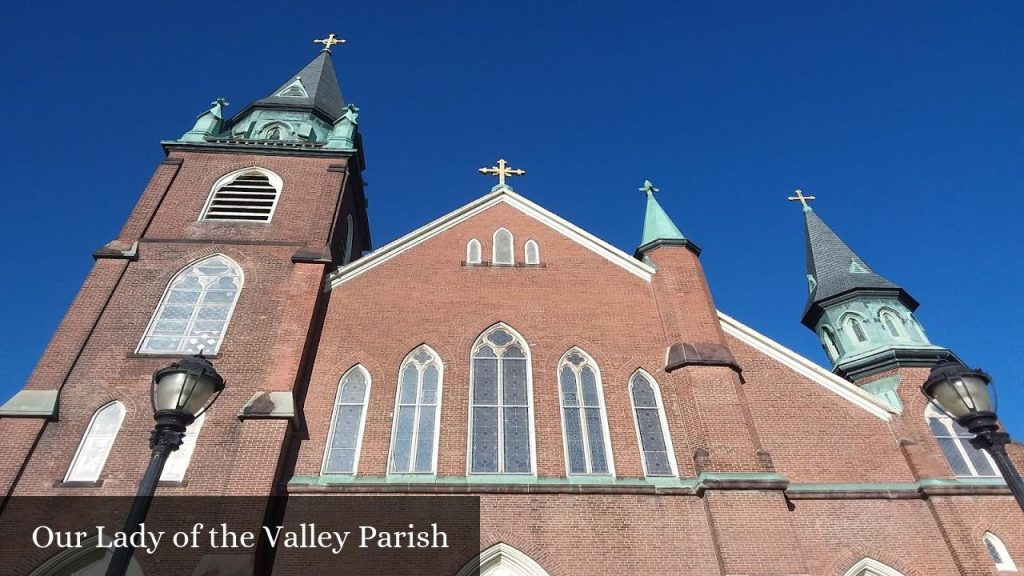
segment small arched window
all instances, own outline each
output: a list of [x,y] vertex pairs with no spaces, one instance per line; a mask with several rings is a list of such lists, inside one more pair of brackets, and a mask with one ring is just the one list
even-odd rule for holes
[[846,320],[846,324],[856,342],[861,343],[866,342],[868,339],[861,322],[855,317],[851,316]]
[[177,481],[179,482],[183,480],[195,448],[197,439],[206,417],[205,411],[197,417],[193,423],[188,426],[182,439],[182,443],[177,450],[171,452],[166,462],[160,478],[161,481]]
[[991,457],[986,453],[972,446],[970,440],[975,436],[930,403],[925,413],[926,421],[933,435],[936,439],[949,465],[957,477],[997,477],[998,473]]
[[95,412],[80,443],[77,451],[65,477],[64,481],[94,482],[98,480],[125,416],[125,406],[117,400],[102,407]]
[[201,216],[202,220],[220,220],[269,222],[273,216],[282,186],[282,180],[277,174],[260,168],[252,168],[234,172],[223,177],[216,182]]
[[983,538],[983,542],[990,557],[995,565],[997,570],[1001,572],[1018,572],[1017,568],[1002,540],[990,532],[986,532]]
[[472,349],[470,407],[469,471],[474,474],[481,473],[528,474],[533,472],[532,395],[529,350],[524,339],[504,324],[497,324],[480,335]]
[[611,461],[605,410],[599,370],[593,359],[579,348],[574,348],[565,354],[559,364],[558,377],[568,475],[606,475],[611,473]]
[[355,474],[359,455],[366,416],[366,408],[371,383],[369,373],[360,365],[356,365],[345,373],[340,381],[335,403],[324,461],[323,474]]
[[902,332],[898,327],[899,319],[897,315],[891,311],[887,310],[883,310],[880,314],[880,318],[885,328],[890,335],[895,338],[899,338],[902,337]]
[[823,345],[831,360],[836,360],[841,354],[841,350],[837,339],[832,329],[827,326],[822,328],[820,337]]
[[481,264],[481,244],[477,239],[473,238],[467,244],[466,260],[467,264]]
[[438,441],[440,402],[443,380],[443,366],[437,354],[429,346],[421,345],[407,356],[400,369],[394,421],[390,473],[433,473],[436,469],[436,449]]
[[525,247],[525,263],[528,265],[540,265],[539,252],[539,246],[537,242],[531,239],[526,242]]
[[641,450],[645,476],[673,476],[677,474],[671,442],[659,390],[656,381],[645,372],[637,371],[630,380],[630,395],[633,407],[634,418]]
[[492,263],[499,265],[514,265],[513,242],[513,237],[510,231],[504,228],[500,228],[493,234],[493,252]]
[[201,352],[216,354],[222,342],[243,283],[242,271],[234,261],[222,254],[217,254],[184,268],[170,282],[139,346],[138,352],[165,354],[174,353],[193,354]]

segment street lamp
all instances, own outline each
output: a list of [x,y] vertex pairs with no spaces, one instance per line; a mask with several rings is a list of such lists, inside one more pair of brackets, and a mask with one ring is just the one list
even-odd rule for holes
[[[124,527],[124,533],[133,534],[138,531],[146,516],[164,466],[171,452],[178,450],[187,427],[213,404],[225,386],[224,379],[216,371],[211,362],[200,354],[191,357],[187,357],[155,372],[152,380],[151,399],[156,423],[150,437],[151,459],[140,484]],[[130,544],[116,549],[105,576],[125,576],[135,548]]]
[[922,387],[923,392],[949,414],[960,425],[977,436],[970,441],[975,448],[986,450],[992,457],[1020,507],[1024,510],[1024,482],[1007,454],[1006,446],[1010,441],[1009,435],[999,430],[997,418],[989,392],[990,376],[979,369],[972,370],[957,362],[944,362],[934,367]]

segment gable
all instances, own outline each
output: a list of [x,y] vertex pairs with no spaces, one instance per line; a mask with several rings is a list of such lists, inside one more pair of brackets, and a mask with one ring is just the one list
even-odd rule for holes
[[347,265],[340,267],[328,277],[328,291],[376,267],[469,219],[498,205],[507,205],[626,271],[648,282],[655,271],[653,267],[634,258],[628,254],[514,192],[508,188],[496,188],[492,192],[449,213]]

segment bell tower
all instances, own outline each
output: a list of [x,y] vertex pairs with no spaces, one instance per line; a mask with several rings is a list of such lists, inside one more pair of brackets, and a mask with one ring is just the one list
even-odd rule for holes
[[905,289],[876,273],[815,213],[808,202],[815,199],[798,191],[788,200],[801,202],[804,216],[807,266],[808,296],[801,322],[817,334],[836,373],[855,382],[875,374],[899,367],[928,367],[953,357],[949,350],[932,344],[913,313],[919,304]]

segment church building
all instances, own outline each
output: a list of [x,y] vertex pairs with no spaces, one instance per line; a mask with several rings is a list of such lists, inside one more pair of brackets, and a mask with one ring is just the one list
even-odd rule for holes
[[[316,57],[268,94],[229,116],[219,99],[180,138],[161,142],[165,153],[118,236],[94,252],[94,265],[24,388],[0,408],[0,525],[10,522],[19,497],[133,496],[149,461],[152,373],[183,357],[203,353],[228,383],[214,405],[192,424],[162,473],[157,495],[277,497],[288,504],[249,511],[253,523],[291,521],[299,502],[327,509],[346,499],[473,496],[479,501],[479,541],[472,551],[448,554],[427,573],[448,576],[692,575],[697,576],[937,576],[1005,574],[1024,568],[1024,517],[988,455],[970,446],[971,435],[930,404],[920,389],[932,366],[958,358],[918,322],[911,292],[872,268],[835,232],[802,194],[808,289],[801,321],[822,344],[832,367],[828,370],[716,308],[697,245],[659,204],[655,184],[645,182],[646,211],[640,244],[629,254],[535,203],[520,172],[502,160],[482,171],[498,179],[474,200],[376,249],[371,243],[358,108],[344,100],[332,61],[333,34]],[[298,550],[225,551],[171,571],[137,549],[132,574],[352,574],[308,568]],[[32,549],[6,561],[4,574],[89,575],[104,573],[105,551]],[[1024,465],[1024,448],[1011,444],[1011,458]]]

